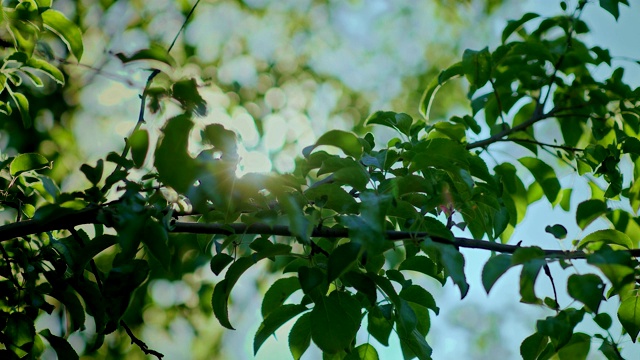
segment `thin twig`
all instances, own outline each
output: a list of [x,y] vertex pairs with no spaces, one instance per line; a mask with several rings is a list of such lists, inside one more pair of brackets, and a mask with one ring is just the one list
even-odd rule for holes
[[562,145],[557,145],[544,143],[529,139],[504,138],[496,141],[499,142],[513,142],[528,143],[537,145],[542,147],[546,147],[560,149],[570,152],[582,152],[586,150],[578,148]]
[[132,331],[124,321],[120,319],[120,324],[125,330],[127,334],[131,339],[131,343],[136,345],[147,355],[154,355],[157,359],[161,360],[164,356],[164,354],[158,352],[152,349],[149,349],[147,345],[141,340],[135,336]]

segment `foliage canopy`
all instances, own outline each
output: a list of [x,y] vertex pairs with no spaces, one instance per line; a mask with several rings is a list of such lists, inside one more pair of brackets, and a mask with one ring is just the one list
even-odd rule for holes
[[[590,27],[580,18],[585,6],[598,6],[582,0],[573,9],[561,2],[562,14],[548,18],[530,12],[506,24],[498,47],[464,50],[461,59],[441,72],[425,87],[419,108],[420,117],[391,111],[376,111],[359,128],[384,127],[395,135],[385,143],[368,131],[329,130],[302,151],[291,174],[236,174],[240,157],[238,135],[217,123],[201,124],[196,117],[208,114],[200,80],[190,77],[171,78],[164,70],[180,67],[170,53],[178,37],[167,47],[155,46],[115,55],[124,64],[144,63],[154,65],[142,93],[138,120],[121,153],[110,152],[94,163],[79,166],[87,185],[65,186],[56,158],[63,152],[43,153],[41,132],[34,129],[34,118],[46,110],[60,116],[56,103],[69,76],[56,51],[80,61],[84,53],[82,28],[46,0],[24,0],[1,7],[3,29],[0,77],[2,128],[11,140],[0,147],[0,214],[5,224],[0,226],[0,354],[3,359],[38,358],[51,349],[62,359],[80,358],[68,340],[72,334],[82,334],[86,343],[82,353],[117,356],[127,338],[146,354],[164,356],[139,339],[134,330],[145,323],[142,313],[150,280],[178,280],[205,267],[219,277],[214,286],[200,283],[198,311],[213,314],[221,326],[233,330],[234,319],[228,315],[234,288],[248,270],[260,264],[279,276],[264,294],[261,308],[262,322],[253,340],[254,353],[285,323],[294,322],[287,341],[293,357],[298,360],[314,342],[328,359],[378,359],[375,345],[360,341],[356,334],[365,332],[384,346],[397,335],[404,358],[431,359],[432,349],[426,340],[432,316],[440,312],[438,301],[416,281],[416,272],[444,284],[450,279],[465,297],[469,290],[461,247],[493,252],[482,272],[482,283],[487,293],[508,269],[519,268],[521,302],[552,309],[553,314],[536,322],[534,333],[523,341],[520,348],[523,359],[586,359],[588,352],[600,351],[607,359],[621,359],[621,343],[637,340],[640,329],[638,242],[640,235],[640,89],[625,84],[622,68],[614,68],[606,80],[593,76],[594,66],[613,63],[609,51],[582,42]],[[512,235],[531,205],[541,200],[575,213],[576,226],[587,231],[596,219],[606,219],[610,227],[593,231],[562,246],[571,250],[542,249],[532,238],[517,242]],[[437,91],[455,78],[466,78],[468,114],[446,118],[432,115],[440,100]],[[590,185],[591,194],[575,193],[557,177],[559,168],[580,174]],[[158,137],[146,127],[145,114],[163,112],[169,102],[181,110],[167,118]],[[56,313],[61,317],[61,332],[36,329],[36,320]],[[534,288],[541,272],[552,282],[554,294],[541,298]],[[553,262],[569,273],[566,290],[555,288]],[[567,238],[566,224],[549,224],[544,230],[559,241]],[[624,0],[600,1],[599,5],[617,19]],[[496,161],[491,150],[500,144],[518,161]],[[592,319],[601,329],[592,335],[576,330],[585,319]],[[603,301],[618,303],[616,315],[601,311]],[[565,291],[575,302],[560,305],[556,291]],[[197,6],[184,6],[185,25]],[[575,270],[578,262],[588,264],[593,272]],[[623,334],[613,334],[614,321],[620,324]],[[105,342],[105,336],[114,336],[120,342]],[[625,205],[612,208],[612,199]]]

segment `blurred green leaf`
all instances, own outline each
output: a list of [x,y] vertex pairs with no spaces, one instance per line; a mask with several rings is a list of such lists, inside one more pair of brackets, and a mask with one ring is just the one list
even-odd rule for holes
[[462,62],[459,62],[442,71],[438,76],[430,82],[423,94],[420,103],[419,111],[428,123],[430,121],[429,116],[435,95],[442,85],[451,79],[462,76],[464,73],[464,68]]
[[346,155],[351,156],[357,160],[361,158],[364,149],[355,134],[340,130],[330,130],[321,136],[314,145],[306,147],[303,151],[303,155],[307,158],[316,147],[323,145],[335,146],[343,151]]
[[583,230],[591,223],[596,219],[602,215],[607,213],[609,210],[606,204],[602,200],[598,199],[592,199],[579,203],[576,214],[576,220],[579,227]]
[[147,130],[143,129],[139,129],[132,134],[128,140],[128,142],[131,147],[132,159],[134,163],[136,168],[140,168],[143,166],[145,159],[147,155],[149,144],[149,136]]
[[72,360],[79,359],[78,355],[71,345],[68,342],[65,338],[60,337],[53,335],[49,329],[45,329],[39,332],[39,334],[46,338],[49,343],[56,353],[59,359],[67,359]]
[[51,163],[43,156],[39,154],[35,153],[26,153],[18,155],[14,158],[10,165],[10,174],[15,177],[25,172],[35,170],[39,170],[47,168],[51,168]]
[[553,168],[546,163],[539,159],[530,157],[527,157],[518,159],[533,175],[537,183],[541,186],[543,191],[549,202],[554,204],[561,189],[561,187]]
[[116,56],[121,62],[125,63],[142,60],[152,60],[161,62],[166,64],[170,66],[175,66],[176,62],[163,47],[159,46],[153,46],[149,48],[137,51],[130,56],[126,56],[125,54],[121,53],[116,54]]
[[522,28],[524,24],[531,20],[539,17],[539,15],[534,13],[526,13],[518,20],[509,20],[502,33],[501,41],[502,41],[503,45],[513,32],[515,32]]
[[605,229],[603,230],[598,230],[588,235],[579,242],[577,246],[579,248],[583,248],[591,246],[593,244],[599,246],[602,244],[612,244],[621,246],[629,249],[633,248],[633,244],[629,236],[617,230],[613,229]]
[[84,50],[83,46],[82,35],[80,28],[76,24],[72,22],[62,13],[56,10],[48,9],[41,14],[45,27],[58,35],[67,46],[70,52],[75,56],[78,61],[80,61]]
[[17,92],[9,92],[15,104],[18,109],[21,116],[22,121],[24,128],[30,128],[32,125],[32,119],[30,113],[29,106],[29,102],[26,97],[22,94]]

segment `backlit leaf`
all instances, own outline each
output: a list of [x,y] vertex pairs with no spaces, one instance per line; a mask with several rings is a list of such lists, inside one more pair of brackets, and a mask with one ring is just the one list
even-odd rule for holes
[[638,335],[640,331],[640,298],[637,293],[633,296],[631,296],[623,301],[622,302],[618,310],[618,318],[623,327],[627,332],[631,338],[632,342],[636,342]]
[[290,350],[294,360],[299,360],[309,347],[311,340],[311,313],[309,312],[302,315],[293,326],[289,334],[288,341]]
[[435,95],[443,84],[452,79],[463,75],[464,73],[462,62],[459,62],[442,71],[437,77],[431,81],[424,92],[420,101],[420,105],[419,109],[420,113],[428,123],[431,108]]
[[303,156],[308,157],[315,148],[322,145],[334,146],[341,149],[345,154],[351,156],[357,160],[362,156],[363,150],[362,144],[359,141],[355,134],[340,130],[330,130],[321,136],[314,145],[308,147],[303,150]]
[[609,210],[606,204],[602,200],[596,199],[590,199],[592,200],[587,200],[579,204],[577,209],[576,216],[576,220],[579,227],[584,230],[589,224],[602,215],[607,213]]
[[11,175],[15,177],[19,175],[24,172],[35,170],[39,170],[51,167],[51,163],[43,156],[39,154],[35,153],[26,153],[18,155],[14,158],[9,167]]
[[267,316],[281,306],[295,291],[300,290],[300,283],[297,277],[280,278],[274,282],[265,294],[262,302],[261,311],[263,318]]
[[530,157],[526,157],[518,159],[532,174],[542,189],[549,202],[554,203],[561,189],[561,186],[553,169],[553,168],[543,161],[539,159]]
[[71,21],[62,13],[53,9],[48,9],[41,14],[45,27],[58,35],[67,46],[71,53],[75,56],[78,61],[80,61],[83,53],[83,48],[82,35],[81,31],[76,24]]

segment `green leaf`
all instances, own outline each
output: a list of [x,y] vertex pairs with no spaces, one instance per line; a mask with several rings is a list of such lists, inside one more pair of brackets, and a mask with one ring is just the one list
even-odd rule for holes
[[436,315],[439,313],[439,308],[436,303],[433,297],[427,290],[420,286],[416,285],[410,285],[403,288],[399,295],[400,297],[408,302],[412,302],[429,309],[433,310]]
[[297,277],[290,277],[286,278],[282,278],[275,281],[265,294],[262,302],[261,311],[263,318],[266,318],[269,314],[277,309],[284,304],[285,301],[295,292],[301,289],[300,283]]
[[143,129],[138,129],[133,133],[128,140],[128,142],[131,147],[132,159],[134,163],[136,168],[141,168],[143,165],[148,151],[149,143],[149,136],[147,130]]
[[517,31],[527,22],[531,20],[539,17],[539,15],[534,13],[526,13],[518,20],[509,20],[503,31],[501,40],[503,45],[509,37],[513,32]]
[[48,62],[44,60],[33,57],[30,57],[26,63],[27,66],[37,70],[39,70],[46,74],[50,77],[57,83],[64,86],[65,80],[63,73],[56,67]]
[[379,358],[377,351],[372,345],[367,343],[357,346],[355,350],[348,354],[344,360],[378,360]]
[[64,285],[66,286],[60,286],[54,287],[52,292],[49,295],[61,302],[64,306],[69,316],[70,322],[69,326],[72,331],[75,331],[84,328],[85,316],[85,310],[76,294],[71,287]]
[[569,342],[561,348],[558,352],[558,356],[559,360],[583,360],[587,359],[590,348],[592,338],[588,335],[583,333],[574,333]]
[[[523,267],[521,271],[520,282],[520,286],[521,302],[533,304],[542,304],[541,300],[535,295],[535,283],[541,269],[547,262],[543,259],[533,259],[523,263]],[[511,261],[513,261],[516,256],[514,255]]]
[[201,96],[198,91],[198,86],[194,78],[186,80],[179,81],[173,84],[172,89],[172,97],[177,100],[181,104],[183,108],[189,112],[193,112],[199,116],[203,116],[207,114],[206,101]]
[[20,113],[22,121],[24,128],[30,128],[32,125],[32,119],[29,112],[29,103],[27,99],[23,94],[16,92],[9,92]]
[[483,268],[482,273],[482,282],[485,289],[488,294],[495,283],[511,266],[512,256],[508,254],[500,254],[492,257],[486,262]]
[[294,360],[299,360],[309,347],[311,340],[311,312],[302,315],[296,322],[290,331],[288,339],[289,345],[290,350]]
[[359,302],[347,293],[339,291],[334,291],[327,297],[322,297],[316,304],[311,313],[310,321],[313,325],[311,329],[311,336],[314,343],[324,352],[331,354],[348,349],[360,326],[361,318],[360,306]]
[[225,275],[225,279],[216,284],[212,296],[212,305],[214,314],[222,326],[232,330],[234,329],[229,321],[228,314],[228,301],[232,289],[242,274],[257,262],[261,260],[272,256],[289,254],[291,251],[291,247],[284,244],[274,244],[272,247],[249,256],[243,257],[237,260],[230,266]]
[[523,360],[534,360],[538,359],[538,355],[541,354],[546,347],[549,341],[547,336],[541,334],[537,332],[530,336],[525,339],[521,344],[520,349],[520,353]]
[[603,329],[606,330],[610,328],[612,324],[612,319],[610,315],[606,313],[599,313],[593,318],[594,322]]
[[328,145],[338,147],[347,155],[351,156],[357,160],[361,158],[363,151],[363,147],[355,134],[340,130],[330,130],[321,136],[314,145],[306,147],[303,151],[303,155],[308,158],[312,151],[317,147],[323,145]]
[[158,61],[166,64],[173,67],[176,63],[175,61],[167,51],[167,50],[160,46],[154,45],[147,49],[143,49],[136,52],[130,56],[127,56],[122,53],[117,53],[116,56],[121,62],[125,63],[142,60],[149,60]]
[[303,305],[287,304],[279,307],[273,311],[264,319],[256,333],[253,344],[254,354],[255,356],[262,345],[270,336],[274,334],[277,329],[290,320],[304,311],[309,310]]
[[377,111],[368,117],[365,122],[365,125],[377,124],[393,128],[405,135],[410,137],[410,132],[413,121],[410,115],[403,113],[398,113],[386,111]]
[[434,242],[429,239],[422,242],[421,247],[424,251],[428,253],[431,251],[435,253],[438,258],[438,262],[444,266],[447,276],[449,276],[460,289],[461,293],[461,298],[463,298],[467,295],[469,288],[464,271],[465,260],[462,254],[453,246]]
[[430,258],[421,255],[417,255],[406,259],[402,262],[398,268],[400,270],[410,270],[419,272],[436,279],[442,282],[443,280],[440,270],[434,262]]
[[162,266],[166,270],[168,270],[171,259],[171,252],[168,245],[168,235],[167,231],[162,224],[150,218],[147,218],[141,238],[141,242],[145,245],[149,252]]
[[634,281],[633,277],[635,265],[632,261],[631,257],[627,251],[614,251],[607,245],[605,245],[592,254],[588,255],[587,260],[588,264],[598,267],[609,280],[612,283],[614,294],[621,290],[626,285]]
[[619,3],[626,4],[626,1],[622,0],[599,0],[600,7],[602,8],[611,14],[617,21],[620,15],[619,10]]
[[51,168],[51,163],[43,156],[39,154],[35,153],[24,153],[26,154],[21,154],[15,157],[11,163],[9,169],[11,175],[15,177],[25,172],[35,170],[39,170],[47,168]]
[[567,287],[569,295],[575,299],[585,304],[588,310],[592,312],[597,313],[601,301],[603,296],[605,285],[599,276],[592,274],[583,274],[585,275],[572,274],[568,280]]
[[17,312],[13,312],[7,318],[5,314],[6,323],[4,326],[3,333],[12,344],[25,350],[29,349],[27,345],[34,342],[35,334],[34,322],[27,315]]
[[353,265],[357,263],[361,249],[361,245],[354,242],[349,242],[335,248],[328,258],[327,282],[332,282],[350,269]]
[[198,171],[198,166],[196,162],[187,152],[189,135],[193,122],[185,115],[180,115],[169,120],[163,129],[164,136],[160,141],[155,153],[155,159],[154,164],[159,173],[159,178],[164,184],[173,188],[180,193],[184,194],[195,182]]
[[630,335],[632,342],[636,342],[638,335],[640,331],[640,296],[636,293],[635,295],[631,296],[623,301],[620,305],[617,314],[619,320],[626,332]]
[[546,226],[545,231],[548,233],[552,234],[556,239],[560,239],[561,240],[565,238],[566,238],[567,232],[566,228],[562,225],[558,224],[556,224],[552,226]]
[[536,325],[538,333],[548,336],[553,344],[556,350],[566,345],[570,340],[573,334],[573,330],[577,324],[581,321],[584,315],[584,311],[583,311],[570,308],[559,312],[556,316],[549,316],[542,320],[538,320]]
[[226,253],[221,252],[213,256],[210,262],[210,267],[212,271],[215,275],[219,275],[224,269],[228,265],[233,262],[234,258]]
[[80,29],[77,25],[66,18],[64,14],[56,10],[48,9],[41,14],[45,27],[58,35],[65,43],[72,54],[80,61],[83,53],[83,49],[82,34]]
[[102,159],[99,159],[97,162],[95,167],[92,167],[87,164],[81,165],[80,169],[88,180],[94,185],[97,185],[100,181],[102,177],[104,168],[104,163]]
[[419,110],[421,115],[422,115],[428,123],[429,120],[429,115],[435,95],[443,84],[452,79],[464,75],[464,69],[461,61],[442,71],[438,76],[438,77],[432,80],[424,92],[420,101],[420,106]]
[[546,163],[539,159],[530,157],[525,157],[518,160],[531,172],[538,184],[542,187],[543,191],[549,202],[554,204],[561,189],[561,186],[553,169],[553,168]]
[[613,229],[605,229],[596,231],[588,235],[579,242],[577,247],[580,249],[591,246],[591,244],[595,244],[599,248],[603,244],[613,244],[618,245],[624,247],[628,249],[633,248],[633,244],[631,240],[628,235],[617,230]]
[[463,55],[462,66],[466,77],[473,89],[477,89],[485,85],[489,81],[491,74],[491,55],[487,47],[479,51],[476,51],[468,49],[464,51]]
[[391,309],[392,305],[386,304],[388,305],[377,305],[370,308],[367,315],[368,322],[367,331],[379,342],[385,346],[389,346],[389,337],[393,328],[394,323],[391,314]]
[[72,360],[79,359],[78,355],[65,338],[60,337],[53,335],[49,329],[45,329],[39,332],[39,334],[46,338],[49,343],[56,353],[58,359],[67,359]]
[[592,199],[579,203],[576,214],[576,221],[579,227],[583,230],[596,219],[602,215],[607,213],[609,210],[606,204],[602,200],[598,199]]

